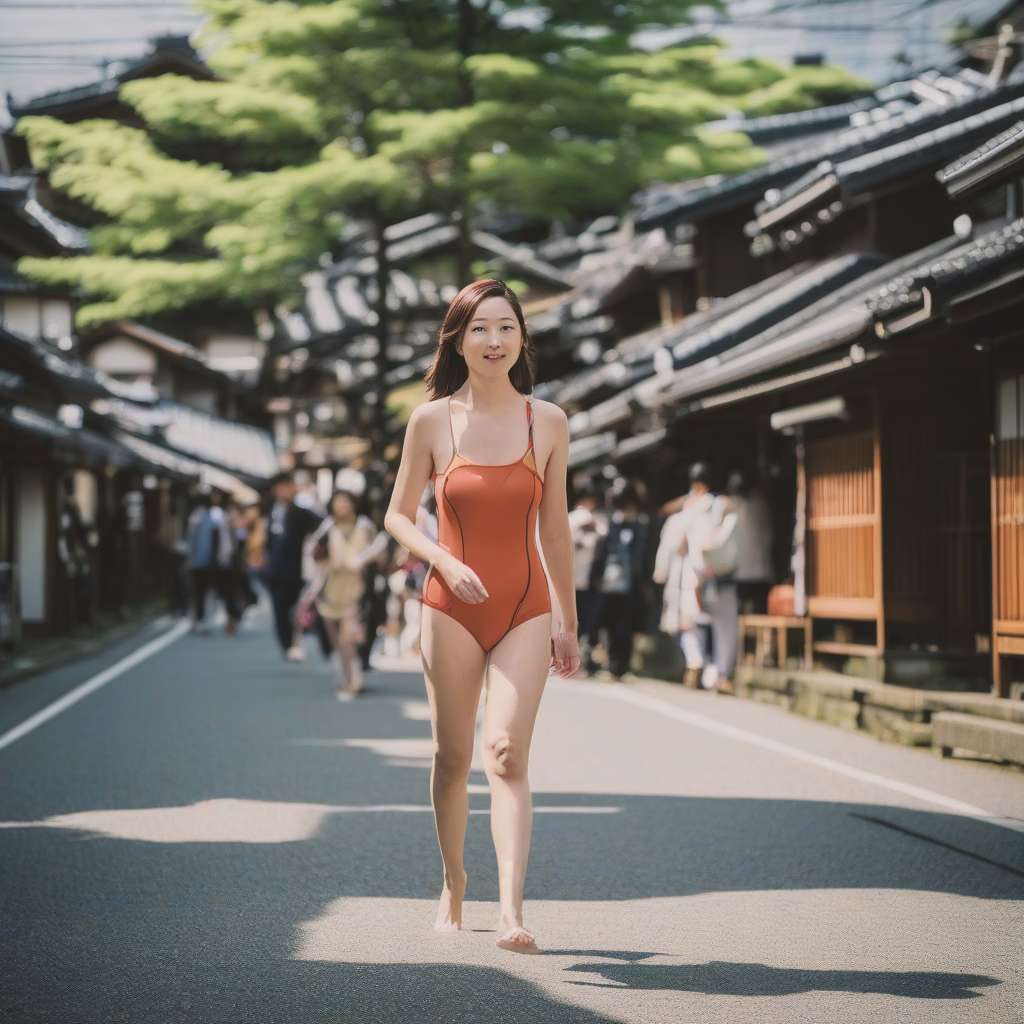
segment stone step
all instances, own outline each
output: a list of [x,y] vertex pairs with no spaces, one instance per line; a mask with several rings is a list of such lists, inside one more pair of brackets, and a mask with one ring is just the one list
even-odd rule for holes
[[1024,725],[976,715],[951,712],[936,712],[931,717],[933,747],[940,750],[944,756],[950,756],[956,748],[1024,765]]

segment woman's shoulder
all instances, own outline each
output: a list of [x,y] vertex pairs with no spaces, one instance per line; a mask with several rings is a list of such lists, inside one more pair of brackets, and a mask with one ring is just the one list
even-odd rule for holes
[[415,408],[411,414],[407,428],[407,438],[413,435],[431,445],[436,439],[438,430],[448,431],[448,403],[446,399],[428,401]]
[[427,400],[412,411],[409,422],[410,427],[417,425],[421,426],[437,422],[445,418],[448,413],[448,403],[446,399]]
[[552,426],[567,424],[567,416],[560,406],[555,403],[530,397],[530,401],[534,411],[535,421]]

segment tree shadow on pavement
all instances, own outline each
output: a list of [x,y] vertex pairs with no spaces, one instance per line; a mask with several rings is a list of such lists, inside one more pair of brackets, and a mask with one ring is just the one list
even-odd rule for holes
[[816,991],[887,995],[927,999],[965,999],[980,996],[971,989],[1001,984],[1000,980],[983,975],[958,973],[913,971],[821,970],[779,968],[756,963],[733,963],[715,961],[704,964],[685,965],[619,964],[576,964],[566,968],[567,973],[599,975],[608,985],[592,982],[578,981],[574,984],[644,990],[672,990],[723,996],[779,996]]

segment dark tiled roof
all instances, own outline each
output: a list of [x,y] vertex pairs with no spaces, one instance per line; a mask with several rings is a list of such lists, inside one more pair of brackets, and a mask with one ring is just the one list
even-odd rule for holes
[[152,464],[139,458],[135,453],[100,433],[85,427],[73,428],[65,425],[48,412],[25,405],[14,405],[7,407],[0,405],[0,420],[4,423],[5,431],[11,434],[31,437],[62,453],[85,461],[87,465],[148,469],[152,468]]
[[736,131],[745,133],[755,144],[796,137],[832,128],[842,128],[848,126],[852,115],[878,107],[879,102],[874,95],[849,102],[795,112],[751,118],[729,118],[710,123],[704,127],[711,132]]
[[879,266],[732,349],[721,359],[707,360],[678,372],[659,397],[659,402],[673,402],[720,387],[740,385],[760,379],[761,375],[830,350],[859,336],[872,323],[867,301],[877,290],[879,285],[896,273],[921,261],[924,256],[941,257],[955,245],[955,239],[948,238],[925,249]]
[[569,423],[574,436],[598,429],[627,415],[630,401],[642,400],[645,392],[655,391],[688,372],[686,367],[715,365],[729,361],[734,351],[754,345],[749,339],[760,338],[777,323],[817,314],[823,308],[840,300],[859,278],[878,267],[885,259],[878,254],[868,253],[841,256],[798,272],[789,271],[770,279],[771,286],[756,297],[741,292],[731,298],[735,304],[717,317],[708,317],[696,331],[679,330],[687,326],[686,320],[676,328],[684,336],[673,345],[670,338],[663,339],[663,346],[672,353],[660,373],[656,373],[654,360],[633,368],[625,389],[602,405],[572,418]]
[[[35,181],[29,176],[8,177],[0,175],[0,217],[14,218],[25,242],[25,230],[29,232],[28,238],[33,238],[37,247],[54,255],[81,252],[88,248],[88,239],[83,231],[57,217],[40,204],[36,196]],[[31,254],[31,247],[21,254]]]
[[1018,122],[969,153],[954,161],[937,174],[937,178],[945,187],[950,196],[958,198],[983,188],[991,188],[1009,179],[1022,176],[1024,172],[1024,120]]
[[885,182],[938,164],[1004,125],[1020,117],[1024,110],[1024,98],[1001,103],[950,124],[945,124],[886,147],[839,162],[825,161],[785,190],[774,201],[758,204],[757,211],[759,224],[766,229],[795,217],[805,216],[811,207],[822,205],[833,187],[839,187],[841,197],[845,199]]
[[111,397],[112,392],[103,379],[88,367],[68,357],[53,345],[43,341],[32,341],[0,326],[0,360],[14,370],[30,369],[39,374],[60,393],[73,397],[86,399]]
[[1024,217],[957,248],[937,260],[924,262],[890,280],[867,299],[867,307],[877,322],[899,330],[894,321],[901,322],[908,317],[914,317],[913,323],[926,321],[947,301],[993,275],[999,268],[1024,260]]
[[770,188],[783,186],[825,159],[834,163],[885,147],[958,120],[1024,94],[1024,82],[994,90],[981,90],[969,97],[953,100],[945,106],[924,103],[906,112],[866,126],[848,130],[811,145],[802,151],[751,171],[700,188],[683,190],[677,195],[670,191],[658,195],[637,212],[635,220],[638,226],[648,227],[676,219],[700,219],[756,201]]
[[39,114],[56,114],[94,105],[89,102],[98,98],[114,99],[122,82],[142,77],[166,64],[166,71],[184,73],[196,78],[209,79],[214,77],[185,36],[170,36],[151,39],[151,52],[140,57],[120,63],[118,72],[99,81],[42,95],[20,103],[9,102],[10,113],[15,118]]
[[121,81],[114,77],[102,79],[85,85],[57,91],[39,96],[23,102],[10,104],[10,114],[16,118],[49,112],[54,107],[73,105],[86,100],[104,96],[115,97]]

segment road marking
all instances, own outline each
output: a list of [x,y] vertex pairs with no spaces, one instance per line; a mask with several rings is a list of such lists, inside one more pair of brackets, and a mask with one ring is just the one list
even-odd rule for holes
[[165,648],[189,631],[190,625],[189,620],[183,620],[159,637],[145,644],[113,665],[95,675],[40,711],[34,714],[17,726],[0,735],[0,749],[5,748],[69,708],[106,684]]
[[580,692],[621,701],[667,717],[704,731],[738,742],[759,747],[788,758],[824,769],[860,782],[886,789],[941,807],[956,814],[981,820],[1015,831],[1024,832],[1024,821],[1005,817],[972,804],[949,797],[935,791],[847,765],[768,738],[752,731],[724,723],[712,717],[687,710],[667,701],[628,687],[597,683],[554,682],[555,688],[565,692]]

